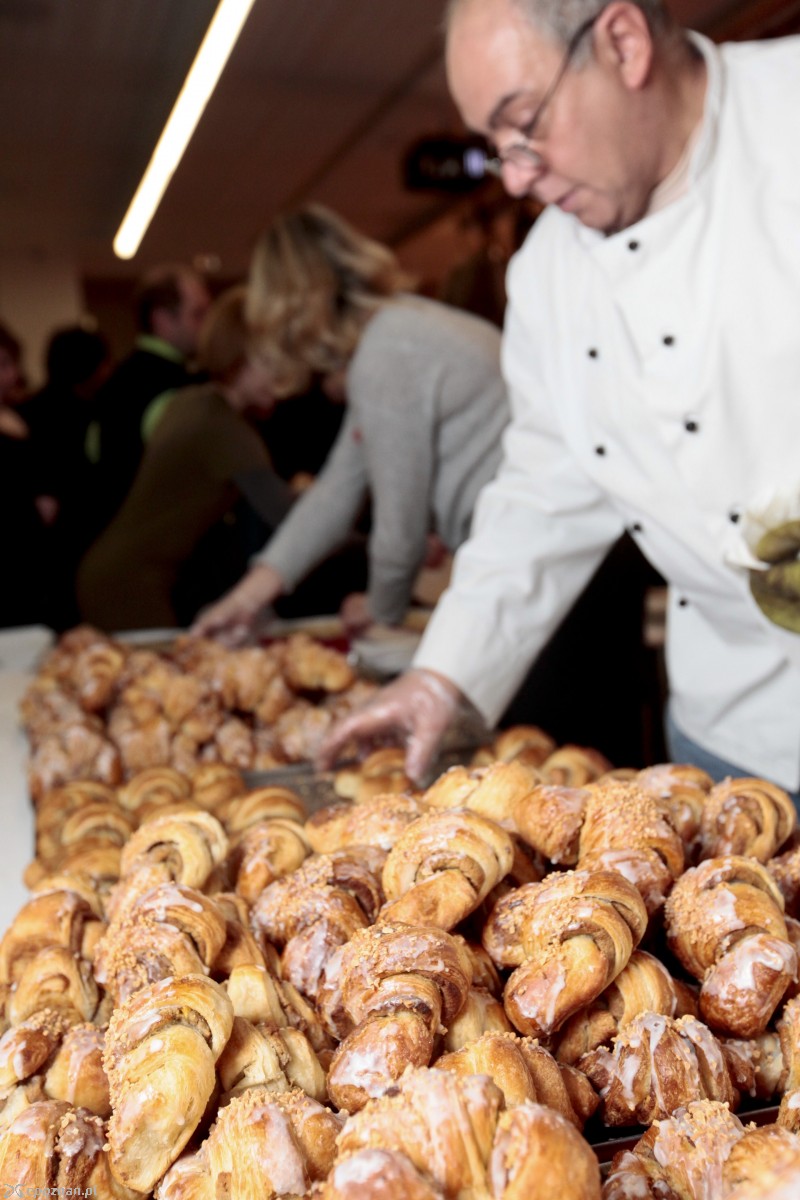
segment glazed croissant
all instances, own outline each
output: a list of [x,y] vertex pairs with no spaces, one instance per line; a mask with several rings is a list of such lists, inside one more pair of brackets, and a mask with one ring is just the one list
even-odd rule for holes
[[[498,904],[514,911],[519,939],[517,957],[520,963],[509,978],[503,995],[506,1011],[518,1032],[545,1038],[560,1028],[570,1016],[592,1003],[620,973],[645,931],[648,916],[638,890],[621,875],[608,871],[577,871],[548,876],[542,883],[530,885],[514,909],[513,894]],[[493,917],[487,922],[493,936],[483,942],[490,955],[496,942]]]
[[339,954],[338,979],[342,1006],[353,1027],[333,1054],[328,1077],[328,1094],[337,1107],[353,1113],[398,1080],[407,1066],[428,1066],[440,1027],[447,1028],[463,1007],[472,978],[471,961],[462,943],[440,929],[389,923],[370,927],[356,933]]
[[634,784],[612,781],[593,785],[586,805],[579,841],[578,868],[617,870],[638,887],[650,915],[661,907],[674,881],[684,870],[684,854],[681,840],[666,818],[658,802]]
[[38,1072],[50,1060],[71,1024],[71,1018],[62,1011],[51,1009],[41,1009],[20,1024],[8,1028],[0,1039],[0,1092],[3,1092]]
[[794,998],[786,1004],[777,1025],[780,1042],[783,1069],[777,1088],[784,1093],[781,1100],[778,1123],[796,1134],[800,1134],[800,998]]
[[514,851],[511,836],[494,822],[466,809],[429,812],[407,827],[389,854],[383,869],[382,881],[387,903],[380,915],[381,920],[433,926],[449,931],[475,910],[512,866]]
[[800,914],[800,845],[796,845],[791,849],[769,860],[767,864],[768,869],[778,885],[784,898],[786,912],[793,917],[797,918]]
[[280,818],[300,823],[304,822],[306,818],[305,806],[297,794],[288,788],[280,786],[266,786],[233,797],[216,806],[215,814],[222,823],[229,837],[234,840],[253,826],[265,821]]
[[117,800],[121,807],[140,818],[144,815],[164,806],[188,800],[192,792],[191,783],[185,775],[169,766],[156,766],[139,772],[117,790]]
[[60,1101],[43,1100],[32,1104],[19,1113],[0,1136],[0,1175],[15,1191],[18,1186],[26,1194],[29,1189],[44,1189],[44,1195],[51,1188],[72,1189],[72,1194],[81,1194],[89,1186],[98,1160],[104,1156],[105,1132],[103,1122],[98,1117]]
[[252,909],[253,928],[282,949],[282,975],[311,1000],[316,999],[321,975],[327,959],[337,947],[347,942],[354,933],[374,921],[383,900],[383,893],[379,880],[385,857],[385,853],[373,847],[355,847],[332,854],[311,856],[292,874],[275,881],[262,892]]
[[531,768],[538,768],[557,748],[555,740],[537,726],[527,725],[517,725],[500,732],[489,746],[484,746],[475,753],[472,760],[472,767],[490,766],[495,761],[509,762],[514,761]]
[[577,863],[579,855],[579,841],[587,803],[591,794],[587,788],[565,786],[554,784],[539,784],[515,804],[514,817],[516,828],[527,843],[551,862],[560,866],[571,866]]
[[256,1025],[241,1017],[235,1017],[231,1035],[216,1066],[225,1096],[222,1103],[248,1088],[259,1086],[271,1092],[285,1092],[297,1088],[322,1103],[326,1098],[326,1086],[325,1073],[313,1048],[304,1033],[288,1026],[276,1029],[266,1025]]
[[61,831],[66,820],[75,813],[96,805],[117,808],[114,789],[105,784],[89,780],[73,782],[46,792],[36,803],[36,837],[37,855],[44,862],[55,861],[62,852]]
[[283,669],[286,680],[293,689],[300,691],[322,691],[332,693],[342,692],[355,682],[355,673],[343,654],[314,640],[305,634],[296,634],[285,640]]
[[[513,1033],[487,1033],[458,1051],[442,1055],[435,1063],[437,1069],[453,1071],[460,1075],[488,1075],[503,1092],[506,1107],[511,1108],[527,1100],[543,1104],[557,1112],[581,1130],[586,1118],[598,1105],[597,1097],[587,1082],[583,1090],[584,1102],[578,1113],[573,1105],[562,1071],[551,1054],[531,1038],[521,1038]],[[570,1082],[574,1084],[581,1074],[575,1071]]]
[[89,947],[93,948],[103,924],[97,917],[90,904],[81,896],[72,890],[47,892],[36,896],[21,908],[0,943],[0,983],[9,984],[17,981],[28,963],[49,947],[61,947],[78,957],[88,958]]
[[400,794],[413,791],[413,784],[405,771],[405,751],[394,747],[383,747],[373,752],[355,766],[342,768],[336,772],[333,786],[337,795],[360,804],[379,795]]
[[791,799],[784,790],[762,779],[747,778],[728,778],[713,787],[706,798],[702,815],[700,839],[701,858],[706,859],[732,855],[742,855],[755,858],[763,864],[775,856],[797,827],[797,814]]
[[233,1009],[225,990],[202,975],[190,975],[179,979],[169,978],[137,991],[113,1013],[109,1026],[103,1063],[109,1080],[112,1113],[108,1126],[109,1159],[113,1175],[125,1185],[147,1194],[178,1156],[199,1123],[216,1083],[215,1064],[232,1032]]
[[220,1110],[209,1135],[198,1152],[176,1162],[155,1189],[156,1200],[215,1200],[223,1194],[234,1200],[273,1200],[278,1197],[300,1197],[308,1195],[313,1182],[323,1180],[330,1169],[335,1153],[335,1142],[342,1121],[317,1102],[298,1090],[276,1095],[259,1086],[247,1090]]
[[337,803],[318,810],[306,821],[305,832],[312,849],[317,853],[329,853],[354,845],[376,846],[388,852],[397,841],[408,825],[427,812],[427,805],[417,796],[392,794],[377,796],[354,805]]
[[49,946],[39,951],[36,956],[25,961],[23,968],[19,971],[6,1006],[6,1014],[12,1023],[19,1023],[42,1009],[51,1008],[61,1010],[70,1015],[72,1020],[93,1020],[98,1008],[99,994],[92,972],[92,964],[65,946]]
[[129,839],[122,852],[121,867],[123,877],[132,874],[143,866],[156,867],[164,881],[172,880],[194,888],[203,888],[214,870],[224,859],[228,850],[228,841],[223,828],[219,821],[209,813],[187,808],[184,813],[153,817],[143,823]]
[[725,1105],[714,1101],[701,1100],[693,1102],[668,1119],[656,1122],[643,1136],[632,1151],[624,1151],[614,1158],[603,1192],[603,1200],[659,1200],[665,1196],[676,1196],[684,1200],[775,1200],[777,1189],[790,1179],[795,1187],[800,1180],[800,1148],[796,1138],[778,1126],[744,1127]]
[[715,1030],[749,1039],[762,1033],[797,970],[797,955],[787,936],[781,892],[766,869],[754,859],[732,856],[706,861],[686,872],[677,882],[666,904],[666,927],[669,945],[685,969],[702,983],[699,1002],[701,1017]]
[[612,1051],[601,1046],[581,1058],[578,1065],[601,1095],[603,1122],[608,1126],[647,1124],[666,1117],[697,1098],[720,1101],[735,1109],[739,1096],[732,1084],[721,1045],[704,1024],[692,1017],[672,1018],[661,1014],[645,1012],[634,1018],[615,1038]]
[[516,761],[508,762],[494,762],[482,768],[455,766],[444,772],[422,796],[423,801],[432,808],[462,808],[478,814],[516,833],[515,809],[538,783],[538,777],[531,769]]
[[229,856],[228,863],[236,891],[248,904],[252,905],[265,887],[277,879],[289,874],[299,867],[312,850],[302,825],[296,820],[283,817],[276,817],[252,825],[240,838]]
[[105,1045],[105,1030],[87,1023],[73,1026],[66,1031],[47,1071],[44,1082],[44,1091],[49,1098],[68,1102],[73,1105],[87,1110],[102,1118],[107,1118],[111,1111],[108,1080],[102,1062]]
[[599,779],[611,770],[611,763],[596,750],[569,744],[565,744],[556,750],[538,767],[545,782],[571,787],[582,787]]
[[670,823],[682,840],[687,862],[695,863],[699,851],[699,838],[705,799],[714,783],[711,777],[700,768],[687,764],[662,763],[644,769],[635,774],[633,781],[662,805]]
[[97,949],[95,961],[95,975],[118,1004],[139,989],[166,977],[207,973],[225,944],[227,929],[225,918],[213,900],[193,888],[168,882],[152,888],[136,899],[119,919],[113,921]]
[[556,1055],[560,1062],[575,1064],[582,1056],[602,1045],[610,1045],[613,1038],[641,1013],[657,1013],[672,1017],[678,1013],[679,1003],[675,982],[661,962],[647,952],[638,949],[633,952],[629,961],[611,984],[592,1004],[569,1019],[559,1033]]
[[401,1197],[405,1200],[445,1200],[443,1191],[418,1171],[409,1158],[399,1152],[376,1148],[358,1151],[335,1165],[325,1180],[313,1194],[317,1200],[382,1200],[386,1197]]
[[231,892],[217,892],[213,898],[214,905],[224,921],[225,937],[222,947],[213,959],[210,966],[212,977],[220,980],[226,979],[239,967],[252,966],[265,967],[269,956],[270,965],[277,969],[278,963],[277,952],[268,944],[257,938],[250,928],[249,908],[242,898]]
[[56,726],[41,737],[32,749],[28,772],[29,788],[34,801],[39,800],[47,791],[78,779],[93,778],[111,785],[119,783],[124,775],[120,748],[103,732],[95,718],[88,717],[82,721]]
[[371,1102],[348,1120],[337,1142],[337,1162],[333,1174],[353,1156],[376,1150],[405,1158],[422,1178],[445,1196],[487,1196],[495,1200],[538,1200],[558,1196],[560,1200],[600,1200],[599,1166],[592,1151],[572,1124],[552,1109],[527,1101],[504,1113],[502,1093],[486,1075],[459,1076],[449,1071],[422,1068],[410,1069],[389,1093]]

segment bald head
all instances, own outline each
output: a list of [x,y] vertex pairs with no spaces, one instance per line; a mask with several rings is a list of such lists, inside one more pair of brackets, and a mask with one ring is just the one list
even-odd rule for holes
[[[524,19],[557,42],[566,45],[576,30],[586,21],[598,14],[606,6],[601,0],[508,0],[509,6],[515,8]],[[663,0],[629,0],[637,8],[641,9],[653,34],[658,36],[672,27],[672,20]],[[460,12],[469,7],[484,7],[492,0],[449,0],[444,17],[445,30],[448,35],[453,21]]]
[[545,205],[557,206],[583,223],[609,233],[629,225],[645,214],[651,194],[679,159],[688,138],[701,117],[705,84],[704,61],[677,27],[670,23],[659,0],[609,0],[605,5],[596,0],[451,0],[447,15],[446,64],[451,94],[467,126],[488,139],[502,159],[505,190],[516,196],[530,195]]

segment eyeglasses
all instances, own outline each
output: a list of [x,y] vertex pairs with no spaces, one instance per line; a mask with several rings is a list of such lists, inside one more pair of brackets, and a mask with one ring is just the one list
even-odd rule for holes
[[534,139],[536,129],[544,112],[553,99],[583,39],[593,28],[603,10],[603,9],[581,24],[569,41],[561,63],[552,82],[546,91],[532,118],[527,122],[523,128],[516,131],[525,140],[514,144],[484,162],[484,171],[490,174],[501,176],[503,168],[507,164],[524,169],[540,170],[544,164],[544,158],[529,143]]

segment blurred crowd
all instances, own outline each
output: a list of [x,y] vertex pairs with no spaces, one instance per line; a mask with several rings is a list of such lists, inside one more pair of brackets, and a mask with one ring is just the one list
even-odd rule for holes
[[[527,207],[479,203],[466,210],[461,229],[464,250],[435,295],[422,296],[391,252],[318,205],[278,217],[256,246],[248,280],[217,292],[189,265],[165,262],[139,279],[133,299],[136,338],[128,353],[115,361],[103,331],[90,323],[56,329],[46,345],[44,386],[32,392],[25,384],[22,346],[9,327],[0,325],[0,477],[4,503],[3,545],[6,585],[0,593],[0,627],[41,623],[61,632],[84,620],[108,632],[186,628],[232,643],[255,636],[264,614],[288,617],[340,612],[349,633],[402,622],[422,567],[447,563],[468,534],[474,503],[499,464],[509,409],[499,362],[506,266],[533,222]],[[659,750],[642,744],[643,719],[657,731],[658,682],[641,636],[645,593],[658,579],[626,536],[616,545],[512,704],[508,719],[543,723],[557,738],[597,745],[616,761],[640,762]],[[641,685],[621,690],[615,705],[603,712],[575,701],[587,672],[621,675]]]

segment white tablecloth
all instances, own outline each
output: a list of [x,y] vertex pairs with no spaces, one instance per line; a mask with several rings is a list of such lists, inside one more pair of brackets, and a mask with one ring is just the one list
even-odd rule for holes
[[22,872],[34,856],[34,817],[27,786],[28,743],[19,725],[18,704],[30,681],[39,657],[52,641],[52,634],[38,627],[0,631],[0,814],[0,846],[2,850],[2,868],[0,872],[0,936],[6,931],[18,911],[30,896],[22,881]]
[[6,930],[29,894],[22,881],[22,873],[34,855],[34,827],[33,810],[28,794],[26,774],[28,751],[27,740],[18,725],[18,703],[32,676],[23,672],[0,671],[0,805],[2,809],[2,821],[0,825],[0,844],[2,848],[2,869],[0,873],[0,935]]

